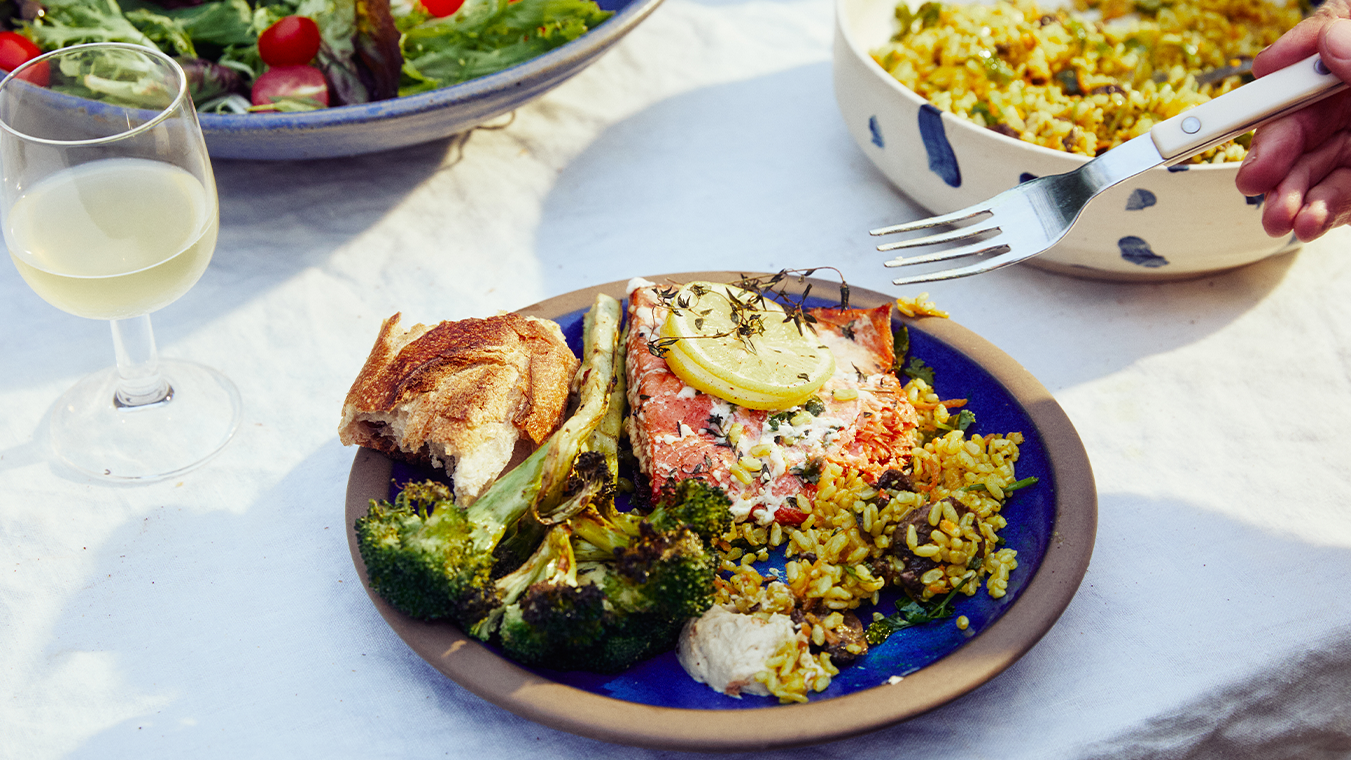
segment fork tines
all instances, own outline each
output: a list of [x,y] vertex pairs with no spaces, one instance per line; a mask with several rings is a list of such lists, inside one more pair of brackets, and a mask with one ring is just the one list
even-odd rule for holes
[[871,230],[869,234],[877,236],[931,229],[936,227],[951,226],[974,220],[973,223],[950,230],[877,246],[877,250],[884,252],[911,249],[929,246],[966,243],[938,251],[905,257],[898,257],[884,263],[888,268],[932,263],[972,256],[991,256],[969,266],[915,275],[892,280],[897,286],[952,279],[985,272],[1017,261],[1011,253],[1011,247],[1000,239],[1001,226],[994,217],[995,209],[987,204],[937,216]]
[[[885,263],[886,267],[895,267],[938,262],[975,255],[991,254],[1007,250],[1008,245],[988,239],[1001,233],[1001,227],[991,218],[985,218],[976,223],[951,230],[877,246],[877,251],[886,252],[972,241],[965,245],[908,257],[898,257]],[[991,215],[991,210],[986,208],[964,210],[945,215],[887,227],[870,231],[871,235],[877,236],[925,229],[952,224]]]
[[892,280],[893,285],[903,286],[957,279],[990,272],[1022,261],[1025,257],[1014,254],[1009,246],[1005,245],[989,249],[990,253],[998,254],[963,267],[947,268],[936,271],[899,278]]
[[990,213],[990,208],[983,206],[973,206],[950,213],[871,230],[869,234],[875,236],[882,236],[897,233],[914,231],[933,227],[953,224],[974,218],[984,213]]

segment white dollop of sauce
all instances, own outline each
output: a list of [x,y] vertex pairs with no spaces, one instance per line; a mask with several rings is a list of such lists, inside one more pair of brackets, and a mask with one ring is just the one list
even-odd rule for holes
[[770,450],[769,457],[771,466],[770,473],[772,478],[777,479],[786,473],[787,469],[787,464],[783,452],[779,447],[775,446]]
[[777,510],[783,504],[783,499],[777,498],[766,498],[755,514],[753,519],[761,526],[766,527],[775,522]]
[[723,693],[739,698],[743,694],[769,695],[766,685],[754,679],[755,675],[766,668],[766,661],[786,643],[796,639],[795,626],[787,616],[776,613],[765,618],[738,613],[721,606],[714,606],[699,618],[689,621],[682,630],[677,651],[678,660],[687,673],[695,680]]

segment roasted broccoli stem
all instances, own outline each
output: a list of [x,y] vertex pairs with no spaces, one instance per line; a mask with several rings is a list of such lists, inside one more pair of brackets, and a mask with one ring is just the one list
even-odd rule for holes
[[568,523],[574,534],[574,552],[579,561],[613,562],[618,551],[628,547],[639,534],[639,526],[643,520],[642,516],[634,513],[614,512],[606,514],[596,509],[587,509],[569,519]]
[[[533,503],[529,517],[518,522],[504,540],[497,569],[500,574],[517,566],[538,546],[548,528],[587,506],[589,494],[578,495],[578,459],[599,444],[603,449],[617,448],[617,430],[612,430],[612,406],[623,401],[623,394],[615,396],[614,389],[622,374],[622,353],[619,349],[621,307],[617,300],[600,293],[584,319],[583,361],[572,382],[579,401],[577,409],[542,448],[546,453],[532,482],[534,490],[527,496]],[[612,495],[614,479],[612,469],[602,480],[600,471],[583,462],[580,475],[594,487],[606,484],[605,490]],[[613,455],[600,453],[608,461]]]
[[574,379],[574,387],[578,388],[579,402],[577,410],[559,429],[549,447],[540,488],[537,511],[546,512],[561,501],[576,458],[587,446],[593,444],[592,435],[607,417],[616,399],[613,390],[621,374],[617,372],[622,356],[619,345],[621,311],[619,302],[601,293],[584,319],[584,330],[582,363]]
[[571,531],[566,525],[558,525],[549,529],[540,545],[520,567],[495,581],[492,594],[497,603],[493,609],[470,627],[468,632],[477,638],[487,640],[498,628],[504,614],[532,587],[538,585],[576,586],[577,564],[572,550]]
[[580,512],[569,520],[575,535],[577,557],[582,560],[614,560],[617,551],[630,546],[639,533],[641,523],[646,522],[659,534],[681,527],[687,528],[708,545],[727,532],[733,522],[730,512],[730,501],[723,490],[698,479],[690,479],[681,482],[665,493],[646,517],[631,512],[627,513],[605,508],[606,503],[601,501],[597,509]]

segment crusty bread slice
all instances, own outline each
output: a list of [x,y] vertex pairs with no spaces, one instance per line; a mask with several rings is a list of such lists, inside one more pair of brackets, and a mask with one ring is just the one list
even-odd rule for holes
[[383,322],[378,338],[345,401],[339,435],[343,444],[360,444],[409,461],[444,468],[453,478],[457,502],[465,505],[475,500],[511,461],[519,443],[533,450],[557,428],[567,407],[569,385],[579,365],[556,322],[512,314],[442,323],[431,328],[418,324],[404,331],[398,313]]

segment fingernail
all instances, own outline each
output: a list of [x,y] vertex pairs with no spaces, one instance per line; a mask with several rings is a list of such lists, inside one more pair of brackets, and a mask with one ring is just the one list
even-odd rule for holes
[[1324,53],[1339,60],[1351,60],[1351,20],[1343,19],[1337,19],[1328,25],[1324,35]]

